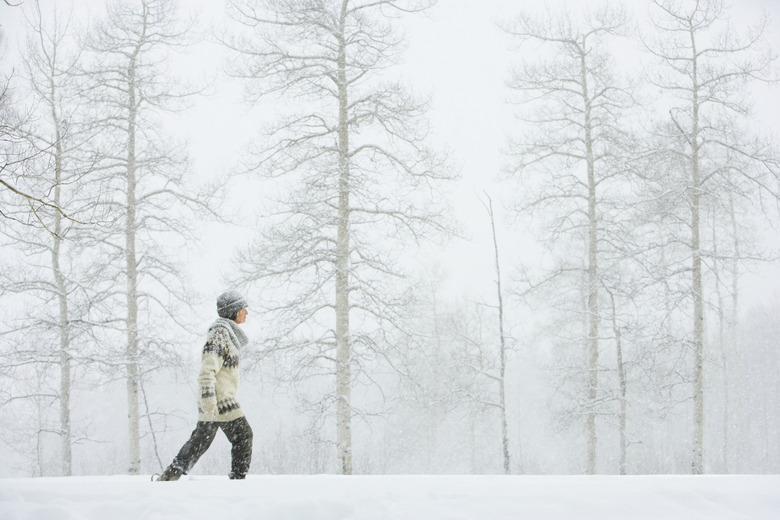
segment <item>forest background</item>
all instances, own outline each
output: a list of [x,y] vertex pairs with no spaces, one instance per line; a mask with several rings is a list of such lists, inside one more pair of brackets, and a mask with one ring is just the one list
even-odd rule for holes
[[[777,67],[779,5],[770,1],[547,2],[538,8],[507,1],[188,1],[56,2],[27,0],[0,4],[2,35],[2,166],[0,192],[0,476],[150,473],[165,467],[194,425],[200,349],[219,293],[230,286],[245,291],[251,303],[239,398],[255,431],[254,473],[775,473],[780,471],[780,317],[778,247],[780,156],[773,138],[778,122]],[[195,470],[202,473],[227,472],[228,447],[221,437]]]

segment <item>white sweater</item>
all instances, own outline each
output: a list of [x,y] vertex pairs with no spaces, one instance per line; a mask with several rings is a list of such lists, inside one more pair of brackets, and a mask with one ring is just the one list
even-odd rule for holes
[[246,337],[235,324],[226,319],[220,318],[210,327],[202,355],[202,362],[198,378],[201,394],[198,403],[199,421],[207,421],[226,422],[234,420],[245,415],[236,399],[239,385],[239,370],[240,348],[247,343]]

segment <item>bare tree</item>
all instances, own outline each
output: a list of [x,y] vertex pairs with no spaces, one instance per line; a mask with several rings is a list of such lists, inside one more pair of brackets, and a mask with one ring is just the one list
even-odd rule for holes
[[353,473],[351,421],[358,408],[351,389],[357,378],[368,374],[364,368],[370,358],[388,360],[387,330],[400,325],[406,297],[387,282],[402,278],[401,262],[391,246],[424,239],[430,231],[442,231],[442,215],[434,202],[438,181],[450,177],[439,161],[425,146],[426,129],[422,119],[426,105],[407,95],[399,84],[382,81],[381,73],[391,65],[402,43],[390,20],[394,15],[425,10],[430,1],[273,0],[230,2],[230,16],[247,30],[223,40],[236,54],[232,73],[247,80],[249,97],[255,100],[277,93],[282,100],[296,99],[295,108],[280,105],[285,117],[270,135],[270,145],[261,147],[253,168],[271,179],[277,179],[284,195],[262,238],[241,256],[245,282],[275,283],[280,293],[266,308],[274,317],[267,322],[280,324],[269,348],[298,352],[300,367],[335,377],[335,390],[323,399],[335,406],[338,472]]
[[[2,156],[0,163],[0,193],[5,201],[14,202],[20,200],[45,206],[52,207],[52,203],[31,192],[27,188],[19,185],[24,179],[22,173],[25,163],[35,155],[26,147],[23,135],[25,127],[29,124],[28,115],[22,115],[13,102],[11,87],[13,72],[4,73],[0,79],[0,152]],[[28,219],[22,219],[18,216],[10,213],[5,202],[0,210],[0,218],[17,221],[23,223],[28,223]],[[4,33],[0,29],[0,57],[4,57],[5,51],[5,44]]]
[[[403,436],[388,441],[397,446],[398,458],[406,464],[397,467],[428,473],[462,471],[479,473],[511,470],[506,401],[506,381],[502,381],[502,360],[500,328],[496,326],[496,306],[478,302],[468,295],[443,297],[445,273],[440,266],[421,273],[413,306],[414,312],[410,326],[413,331],[408,337],[401,356],[404,375],[398,378],[399,394],[390,398],[398,415],[388,417],[388,422],[413,423],[402,427]],[[445,447],[453,445],[461,446],[455,453]],[[408,417],[420,417],[420,421],[410,421]],[[494,438],[498,442],[485,442],[485,438]]]
[[[72,470],[71,373],[78,336],[83,334],[82,323],[88,311],[83,263],[78,262],[80,229],[77,220],[92,220],[94,201],[86,184],[95,161],[87,145],[93,135],[84,121],[87,110],[79,103],[74,86],[74,73],[79,54],[67,15],[64,20],[55,9],[45,19],[36,0],[26,13],[28,39],[23,61],[23,75],[30,96],[24,100],[34,107],[30,112],[32,122],[18,131],[29,153],[23,164],[24,184],[34,193],[46,193],[46,201],[18,194],[16,204],[6,204],[6,213],[15,225],[4,226],[2,231],[14,248],[27,256],[27,269],[9,269],[0,276],[0,292],[34,295],[41,301],[38,310],[23,317],[24,325],[16,325],[20,343],[31,343],[29,353],[22,355],[33,362],[58,367],[59,377],[57,396],[60,425],[56,432],[60,438],[61,475],[70,475]],[[50,332],[58,336],[56,354],[36,347],[49,343],[29,339],[29,329]],[[63,207],[68,207],[74,217],[64,215]]]
[[494,256],[496,279],[496,290],[499,338],[499,372],[496,381],[499,387],[499,401],[498,406],[501,417],[502,448],[504,469],[505,474],[511,474],[511,459],[510,455],[506,399],[506,382],[507,348],[505,332],[504,307],[504,294],[502,288],[502,282],[499,250],[492,199],[487,195],[488,200],[485,206],[489,216],[494,249]]
[[[31,145],[28,135],[34,125],[30,111],[23,107],[22,101],[13,98],[12,90],[13,71],[0,77],[0,195],[5,202],[0,209],[0,218],[30,227],[46,227],[39,212],[55,211],[64,219],[79,223],[70,210],[53,198],[54,185],[41,182],[42,177],[36,168],[40,166],[42,155],[51,151],[38,149]],[[3,33],[0,29],[0,57],[4,49]]]
[[773,56],[763,42],[767,20],[762,20],[739,38],[725,28],[728,20],[721,0],[707,0],[688,5],[662,0],[653,0],[652,22],[655,33],[645,45],[663,66],[650,80],[668,93],[670,121],[667,126],[668,150],[681,172],[677,189],[669,194],[680,202],[680,210],[687,213],[684,235],[676,240],[683,245],[691,267],[685,271],[690,277],[686,294],[691,306],[690,352],[693,357],[691,379],[693,401],[691,471],[697,475],[705,471],[704,441],[705,419],[705,310],[707,294],[703,280],[711,253],[706,247],[706,212],[725,206],[729,191],[748,204],[757,199],[762,206],[766,197],[776,202],[778,195],[778,160],[773,150],[738,126],[750,112],[747,87],[753,80],[771,80]]
[[446,417],[463,404],[457,393],[459,370],[452,362],[458,338],[451,334],[452,309],[440,296],[442,284],[446,277],[441,265],[434,265],[421,272],[410,305],[414,310],[406,327],[411,333],[400,339],[404,344],[401,350],[402,356],[399,361],[403,375],[398,378],[398,395],[390,398],[398,412],[398,420],[403,421],[410,415],[422,417],[417,429],[407,428],[403,437],[392,439],[400,455],[416,460],[418,464],[410,467],[411,471],[434,473],[441,471],[444,466],[440,454],[446,432]]
[[613,62],[607,49],[608,41],[626,28],[626,18],[621,9],[611,7],[591,11],[578,20],[570,12],[550,13],[542,20],[523,15],[504,29],[526,49],[536,45],[545,51],[526,55],[525,64],[513,72],[509,85],[528,108],[520,117],[529,125],[523,131],[523,138],[513,143],[510,152],[515,161],[509,174],[522,180],[525,189],[516,209],[523,214],[541,213],[549,218],[546,241],[571,245],[575,252],[565,250],[561,253],[572,260],[561,260],[560,268],[545,278],[549,284],[567,277],[576,286],[581,276],[584,292],[584,333],[586,378],[583,398],[578,400],[580,408],[575,413],[584,417],[587,443],[586,472],[595,474],[597,465],[597,417],[601,414],[602,398],[600,390],[600,323],[603,318],[601,285],[607,266],[603,265],[621,230],[614,222],[615,209],[620,200],[611,195],[609,188],[630,173],[621,164],[625,155],[625,131],[621,126],[620,114],[632,103],[625,88],[613,75]]
[[[30,56],[26,62],[30,70],[31,82],[34,90],[46,100],[50,111],[51,125],[54,131],[50,139],[44,141],[44,150],[51,150],[54,164],[54,193],[53,202],[56,209],[62,206],[62,187],[69,182],[65,177],[66,150],[63,133],[66,123],[61,104],[63,78],[67,82],[68,69],[73,66],[73,58],[63,64],[57,62],[64,54],[61,49],[64,36],[58,33],[56,15],[53,32],[49,33],[44,27],[39,5],[36,1],[35,18],[30,21],[38,38],[39,45],[30,44]],[[54,280],[54,292],[57,299],[60,354],[60,390],[59,394],[60,408],[62,474],[67,476],[71,474],[72,461],[71,446],[70,394],[71,390],[71,342],[69,302],[69,295],[72,289],[66,286],[66,276],[62,268],[62,254],[63,218],[61,212],[54,211],[52,217],[51,269]],[[37,72],[32,68],[38,64]]]
[[83,93],[98,108],[104,131],[100,139],[108,158],[100,165],[105,174],[101,207],[112,219],[98,239],[103,254],[97,270],[103,273],[105,293],[116,299],[116,306],[104,309],[104,322],[119,318],[115,310],[124,309],[120,333],[124,334],[125,348],[121,356],[127,384],[129,459],[129,473],[141,471],[140,393],[144,372],[177,365],[174,343],[188,336],[190,328],[177,307],[187,308],[190,301],[183,278],[183,272],[174,255],[177,247],[183,247],[194,238],[191,233],[192,211],[210,212],[208,198],[193,193],[185,183],[184,176],[187,160],[179,143],[161,131],[162,114],[181,108],[183,100],[195,92],[169,76],[170,49],[186,44],[189,25],[178,22],[174,3],[168,0],[139,0],[131,3],[118,1],[109,4],[106,19],[94,30],[88,43],[90,63],[84,67],[83,76],[90,81]]

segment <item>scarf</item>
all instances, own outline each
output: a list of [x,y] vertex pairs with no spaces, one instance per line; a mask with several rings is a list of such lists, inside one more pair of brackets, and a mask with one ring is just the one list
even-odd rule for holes
[[232,320],[225,318],[218,318],[209,328],[209,332],[218,327],[226,329],[231,340],[231,341],[239,350],[248,344],[248,338],[244,332],[239,326],[239,325]]

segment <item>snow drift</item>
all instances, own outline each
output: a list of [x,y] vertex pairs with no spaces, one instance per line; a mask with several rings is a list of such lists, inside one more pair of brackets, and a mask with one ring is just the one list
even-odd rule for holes
[[675,520],[718,519],[775,520],[780,518],[780,476],[457,476],[270,476],[250,475],[246,481],[229,481],[226,477],[189,476],[177,482],[150,482],[148,476],[81,477],[24,479],[0,479],[0,517],[4,520],[60,520],[93,519],[128,520],[164,519],[213,520],[217,518],[267,520],[389,520],[522,519]]

